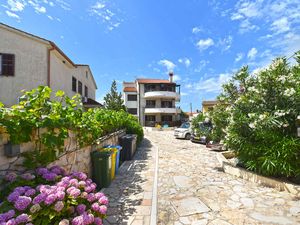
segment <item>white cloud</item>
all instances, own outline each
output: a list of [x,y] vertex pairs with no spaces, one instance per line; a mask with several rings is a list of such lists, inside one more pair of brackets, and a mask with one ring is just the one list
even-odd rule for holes
[[187,67],[189,67],[191,64],[191,60],[188,58],[181,58],[177,60],[179,61],[178,62],[183,64]]
[[105,4],[100,2],[96,2],[94,6],[92,6],[92,8],[97,9],[101,9],[105,7]]
[[50,20],[54,20],[54,18],[52,16],[48,15],[47,16]]
[[176,82],[181,80],[181,77],[178,75],[173,75],[173,81]]
[[209,62],[208,60],[201,60],[198,65],[197,68],[193,71],[196,72],[201,72]]
[[196,45],[200,51],[206,50],[208,48],[214,45],[214,41],[210,38],[206,38],[208,39],[202,39],[198,41]]
[[235,62],[238,62],[243,59],[244,55],[243,53],[238,53],[235,59]]
[[7,15],[8,16],[19,20],[21,18],[16,14],[7,10],[5,11]]
[[164,60],[160,60],[158,63],[158,64],[166,67],[168,71],[173,71],[176,66],[173,62],[166,59],[162,59]]
[[195,27],[193,28],[192,29],[192,33],[196,34],[202,31],[203,30],[199,27]]
[[220,92],[222,88],[222,85],[228,82],[231,77],[231,74],[227,73],[222,73],[216,77],[212,77],[208,79],[204,80],[202,78],[199,82],[186,85],[187,86],[192,87],[193,91],[196,92],[200,91],[218,93],[216,92]]
[[247,56],[250,60],[253,60],[256,56],[258,52],[256,48],[251,48],[248,53]]
[[274,21],[271,26],[271,30],[275,31],[278,35],[278,33],[283,33],[289,31],[290,29],[289,23],[287,17],[283,17],[279,19]]
[[24,0],[7,0],[7,3],[10,10],[15,12],[22,11],[24,10],[26,3]]
[[231,35],[229,35],[223,39],[220,39],[218,42],[218,47],[219,45],[222,49],[222,51],[226,51],[230,49],[232,44],[233,39]]

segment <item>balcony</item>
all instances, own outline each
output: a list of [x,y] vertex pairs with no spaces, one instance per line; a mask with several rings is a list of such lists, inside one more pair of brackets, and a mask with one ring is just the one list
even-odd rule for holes
[[176,92],[166,91],[148,91],[150,92],[146,92],[144,96],[145,99],[175,99],[176,101],[180,101],[180,94]]
[[173,107],[175,108],[145,108],[145,114],[175,114],[180,113],[180,109]]

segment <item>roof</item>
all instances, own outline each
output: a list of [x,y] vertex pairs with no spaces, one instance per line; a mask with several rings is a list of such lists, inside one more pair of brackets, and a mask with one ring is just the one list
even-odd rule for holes
[[202,101],[202,105],[215,105],[219,102],[216,100],[211,100],[207,101]]
[[137,79],[137,82],[143,84],[175,84],[175,83],[168,81],[170,80],[162,79]]
[[89,65],[81,64],[75,64],[60,48],[53,42],[44,38],[32,34],[16,28],[10,26],[6,24],[0,22],[0,27],[7,29],[22,35],[25,36],[29,37],[35,40],[49,45],[54,49],[74,67],[81,66],[88,66],[90,71],[92,75],[93,81],[97,90],[97,86],[92,73],[90,69]]
[[123,91],[126,92],[137,92],[137,89],[134,87],[124,87]]
[[103,107],[103,105],[95,100],[94,100],[90,98],[88,98],[86,102],[83,102],[83,105],[86,106],[91,105],[96,106]]

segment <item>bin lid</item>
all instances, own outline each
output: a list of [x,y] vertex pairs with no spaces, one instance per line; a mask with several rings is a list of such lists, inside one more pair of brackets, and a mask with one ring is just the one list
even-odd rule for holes
[[106,158],[111,156],[112,152],[113,151],[100,151],[99,150],[91,152],[92,157],[97,157]]

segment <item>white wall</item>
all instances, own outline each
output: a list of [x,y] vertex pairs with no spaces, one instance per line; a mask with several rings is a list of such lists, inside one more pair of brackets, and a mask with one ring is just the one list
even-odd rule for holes
[[22,36],[14,32],[8,30],[0,26],[0,53],[6,53],[15,55],[15,76],[11,77],[0,76],[0,101],[6,105],[6,106],[10,106],[18,102],[18,98],[22,95],[20,90],[30,90],[40,85],[47,85],[47,45],[41,42],[36,41],[28,37]]
[[[82,81],[82,93],[84,97],[84,86],[87,85],[88,89],[89,98],[95,99],[95,93],[96,89],[92,79],[93,79],[87,66],[79,66],[75,67],[68,62],[57,53],[57,51],[51,51],[50,58],[50,86],[53,91],[63,90],[69,97],[75,96],[76,92],[72,91],[72,77],[75,77],[77,80],[77,91],[78,89],[78,81]],[[86,72],[88,72],[88,76],[86,78]]]

